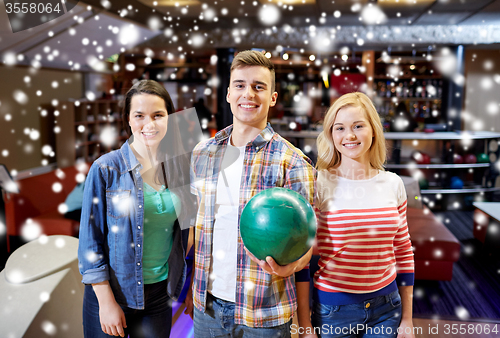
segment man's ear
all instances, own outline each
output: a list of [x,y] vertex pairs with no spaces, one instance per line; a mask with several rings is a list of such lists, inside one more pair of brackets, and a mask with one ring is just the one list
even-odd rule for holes
[[230,103],[229,99],[230,95],[229,86],[227,89],[226,101],[229,103]]
[[277,101],[278,94],[277,92],[273,92],[273,95],[272,93],[271,98],[270,107],[274,107],[276,105]]

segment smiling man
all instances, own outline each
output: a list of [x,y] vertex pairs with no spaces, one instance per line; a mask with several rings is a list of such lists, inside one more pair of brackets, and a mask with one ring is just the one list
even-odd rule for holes
[[[311,251],[297,261],[285,266],[279,266],[270,256],[264,261],[259,261],[245,250],[239,231],[239,221],[242,210],[252,197],[263,190],[275,187],[289,188],[301,194],[312,204],[315,190],[315,170],[306,156],[276,133],[267,122],[269,108],[275,105],[278,94],[275,90],[275,76],[274,65],[259,51],[243,51],[236,55],[231,66],[230,83],[226,99],[230,105],[234,124],[217,133],[215,137],[201,143],[195,148],[192,158],[192,192],[198,196],[199,208],[195,233],[195,258],[193,279],[194,329],[195,337],[290,337],[291,319],[297,308],[296,281],[300,287],[308,288],[308,269],[303,269],[309,262]],[[193,307],[188,300],[186,313],[193,311]]]

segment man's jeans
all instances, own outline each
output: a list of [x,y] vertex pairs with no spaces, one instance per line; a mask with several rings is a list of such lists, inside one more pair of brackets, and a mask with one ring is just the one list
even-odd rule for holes
[[234,316],[235,304],[232,302],[225,301],[212,296],[210,293],[207,293],[207,299],[206,308],[204,313],[194,308],[194,338],[217,338],[221,337],[242,338],[291,338],[290,328],[291,320],[289,322],[279,326],[267,328],[254,328],[243,325],[236,325],[234,322]]

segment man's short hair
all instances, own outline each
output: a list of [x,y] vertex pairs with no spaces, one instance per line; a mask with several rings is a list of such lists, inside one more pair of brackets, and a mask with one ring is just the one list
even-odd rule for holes
[[235,57],[232,62],[230,70],[231,74],[234,69],[253,66],[260,66],[269,69],[271,76],[271,92],[275,92],[275,67],[273,63],[261,52],[252,50],[246,50],[238,53]]

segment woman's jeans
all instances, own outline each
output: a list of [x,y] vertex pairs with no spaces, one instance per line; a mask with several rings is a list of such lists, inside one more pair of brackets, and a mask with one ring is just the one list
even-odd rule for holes
[[322,338],[353,337],[362,337],[366,338],[371,337],[396,337],[398,328],[401,320],[401,300],[398,290],[388,295],[376,297],[356,304],[344,305],[326,305],[314,302],[312,317],[312,324],[315,329],[318,336]]
[[[168,338],[170,334],[172,319],[172,311],[170,298],[167,293],[167,280],[152,284],[145,284],[144,291],[145,310],[137,310],[122,306],[121,307],[125,314],[127,327],[125,330],[125,337],[130,334],[130,338],[134,338],[138,337],[145,338]],[[102,332],[99,315],[99,306],[97,298],[91,285],[85,285],[84,299],[83,304],[83,316],[84,336],[87,338],[107,338],[112,337]]]

